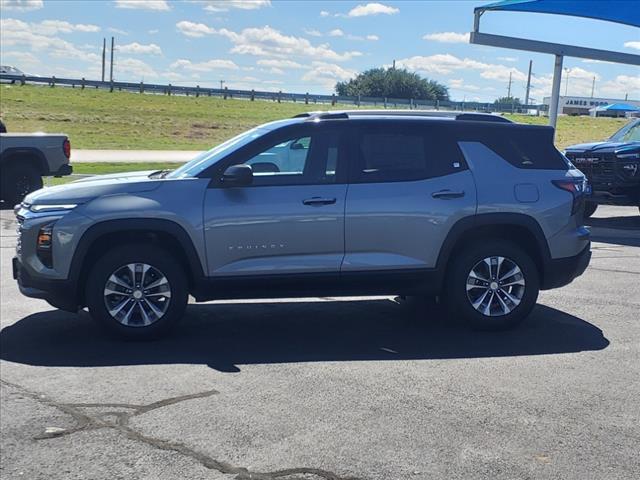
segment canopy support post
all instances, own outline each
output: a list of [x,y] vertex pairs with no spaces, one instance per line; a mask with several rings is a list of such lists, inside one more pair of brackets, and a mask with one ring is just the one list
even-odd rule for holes
[[555,55],[555,61],[550,104],[549,113],[549,125],[555,128],[557,121],[559,102],[560,90],[563,61],[563,55]]

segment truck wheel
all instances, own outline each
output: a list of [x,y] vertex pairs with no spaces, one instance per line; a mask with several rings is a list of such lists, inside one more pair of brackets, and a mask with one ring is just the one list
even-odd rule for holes
[[598,204],[591,202],[587,202],[585,203],[584,214],[584,218],[588,218],[592,216],[598,208]]
[[447,278],[445,296],[447,305],[450,311],[467,322],[472,328],[480,330],[499,330],[514,327],[527,317],[535,305],[539,291],[539,273],[531,257],[512,243],[498,240],[490,240],[464,249],[454,258]]
[[39,172],[32,164],[27,162],[23,163],[12,163],[3,168],[1,189],[2,191],[2,199],[11,205],[19,203],[23,200],[26,195],[43,187],[43,182]]
[[86,299],[91,317],[103,327],[119,336],[132,339],[147,339],[159,337],[177,324],[182,317],[188,300],[188,281],[182,265],[167,251],[152,245],[142,244],[128,244],[110,250],[96,262],[89,275],[86,287]]

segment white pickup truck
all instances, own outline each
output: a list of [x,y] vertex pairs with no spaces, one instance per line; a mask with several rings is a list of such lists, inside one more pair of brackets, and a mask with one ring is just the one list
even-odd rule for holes
[[[0,198],[11,205],[21,202],[28,193],[42,188],[43,184],[42,176],[64,176],[72,173],[72,168],[69,162],[72,147],[66,134],[22,133],[0,133]],[[4,132],[4,125],[0,125],[0,132]]]

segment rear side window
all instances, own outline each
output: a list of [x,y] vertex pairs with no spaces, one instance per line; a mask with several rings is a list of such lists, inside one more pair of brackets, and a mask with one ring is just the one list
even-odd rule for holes
[[430,124],[418,124],[376,122],[375,124],[362,125],[357,141],[356,161],[352,173],[352,182],[365,183],[412,181],[450,174],[465,168],[464,159],[453,136],[445,133],[443,129]]
[[508,127],[487,128],[472,140],[481,142],[513,166],[524,169],[553,169],[564,170],[568,168],[568,164],[565,158],[555,147],[553,143],[553,130],[549,129],[531,128],[516,126],[506,126]]

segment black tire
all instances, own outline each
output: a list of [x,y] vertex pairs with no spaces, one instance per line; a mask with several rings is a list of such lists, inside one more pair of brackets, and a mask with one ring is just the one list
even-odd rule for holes
[[[166,333],[178,323],[183,316],[188,300],[188,280],[182,265],[167,251],[154,245],[142,244],[128,244],[111,249],[95,263],[88,277],[85,291],[87,304],[91,317],[101,326],[121,337],[142,340],[157,338]],[[170,289],[170,298],[165,301],[169,304],[159,308],[166,308],[162,316],[148,325],[141,325],[142,314],[147,312],[151,313],[148,302],[146,310],[142,306],[142,300],[132,307],[133,311],[130,325],[126,325],[110,314],[107,306],[104,292],[108,281],[112,274],[129,264],[147,264],[166,278]],[[136,303],[135,299],[131,298],[129,302]],[[143,286],[137,290],[142,292]],[[126,296],[120,297],[124,300]]]
[[[532,258],[524,251],[512,243],[501,240],[484,240],[475,245],[466,247],[455,255],[450,265],[444,292],[446,306],[456,317],[464,320],[473,328],[479,330],[501,330],[515,327],[529,315],[536,303],[540,287],[539,272]],[[496,256],[504,258],[518,266],[524,279],[524,291],[519,303],[506,314],[498,314],[501,304],[497,296],[494,303],[488,302],[497,307],[492,311],[497,315],[491,316],[483,314],[474,307],[467,291],[467,281],[472,269],[484,259]],[[490,305],[489,312],[493,309]]]
[[14,162],[2,168],[2,174],[1,195],[3,200],[12,205],[20,203],[24,198],[28,194],[43,187],[43,183],[42,178],[38,170],[29,162],[20,163]]
[[585,204],[584,211],[584,218],[588,218],[590,217],[594,214],[598,207],[597,203],[590,202],[586,202]]

